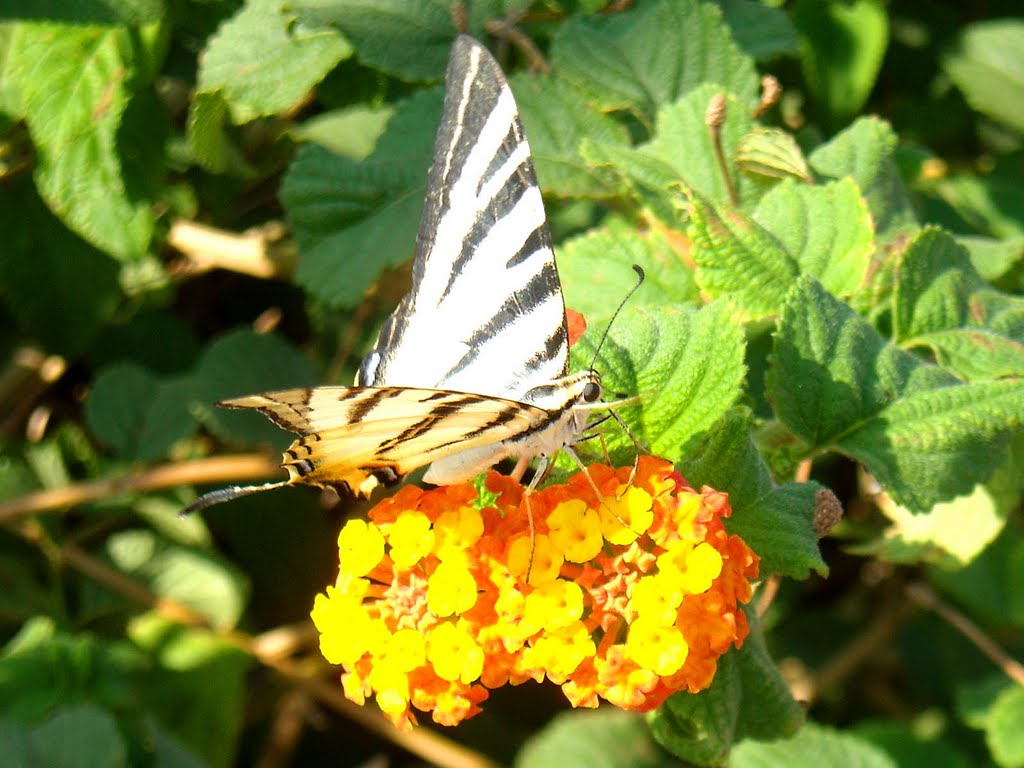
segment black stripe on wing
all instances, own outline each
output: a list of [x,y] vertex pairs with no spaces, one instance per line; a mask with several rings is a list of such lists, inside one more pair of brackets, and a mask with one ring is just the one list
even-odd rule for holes
[[[485,309],[481,317],[474,311],[461,328],[457,323],[438,321],[431,331],[456,343],[437,345],[448,350],[463,342],[474,348],[485,342],[496,328],[508,328],[546,302],[556,300],[563,312],[553,313],[552,325],[520,343],[531,347],[528,354],[511,356],[508,370],[491,370],[496,394],[507,392],[506,383],[516,381],[532,385],[531,369],[520,367],[528,359],[552,361],[563,375],[567,370],[568,348],[561,288],[536,176],[514,99],[501,69],[487,50],[466,35],[455,41],[449,61],[444,109],[436,141],[412,272],[413,288],[383,326],[375,346],[361,367],[357,384],[444,387],[451,372],[464,371],[477,356],[472,350],[461,359],[443,359],[419,381],[408,381],[409,359],[423,355],[421,350],[402,349],[410,322],[428,324],[457,305]],[[488,299],[474,303],[482,273],[493,290]],[[509,228],[510,236],[489,237],[498,225]],[[389,379],[391,364],[405,373]],[[507,297],[492,294],[503,286],[510,288]],[[469,285],[468,273],[476,285]]]

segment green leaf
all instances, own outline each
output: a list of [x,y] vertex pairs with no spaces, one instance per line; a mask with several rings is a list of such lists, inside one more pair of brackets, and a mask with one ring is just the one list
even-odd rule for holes
[[956,238],[958,243],[967,250],[974,267],[984,280],[993,282],[1003,277],[1024,260],[1024,234],[1001,239],[978,236],[961,235]]
[[1019,43],[1024,31],[1024,21],[1018,18],[988,19],[970,24],[962,30],[955,46],[943,57],[942,65],[945,71],[961,91],[972,108],[1020,133],[1024,133],[1024,54]]
[[[684,97],[659,109],[653,140],[639,148],[638,152],[660,160],[675,171],[675,181],[680,181],[689,189],[718,202],[730,202],[730,193],[718,162],[710,131],[706,124],[706,113],[711,99],[724,92],[717,85],[705,84],[691,90]],[[722,148],[731,182],[740,201],[744,202],[753,198],[757,187],[750,177],[740,173],[729,161],[735,154],[743,137],[751,131],[753,124],[746,110],[734,96],[726,94],[726,120],[721,129]]]
[[693,244],[691,255],[698,265],[697,280],[702,290],[714,297],[722,297],[736,304],[746,317],[755,319],[775,315],[780,311],[788,290],[799,273],[799,266],[772,234],[745,214],[725,206],[718,206],[694,194],[688,231]]
[[8,52],[6,75],[18,84],[24,116],[37,151],[34,177],[41,196],[66,225],[98,248],[119,259],[131,260],[145,253],[153,232],[151,201],[141,194],[130,167],[126,165],[121,122],[132,96],[134,62],[133,37],[128,28],[81,26],[22,22],[15,26]]
[[43,206],[31,184],[23,177],[0,185],[0,231],[8,233],[0,252],[0,298],[18,323],[23,334],[42,343],[49,351],[75,357],[88,347],[114,313],[121,297],[117,263],[71,233]]
[[162,379],[135,363],[117,363],[105,368],[97,375],[85,406],[86,423],[100,441],[113,449],[120,458],[149,461],[164,457],[174,443],[191,435],[195,430],[195,421],[189,416],[188,405],[191,399],[191,381],[186,378]]
[[750,741],[738,745],[730,757],[730,768],[788,768],[792,766],[822,765],[831,768],[897,768],[897,763],[882,749],[863,738],[815,723],[807,723],[793,738],[783,741],[761,743]]
[[590,768],[667,768],[678,763],[658,747],[640,716],[613,708],[605,708],[598,711],[578,710],[559,714],[542,730],[530,738],[518,753],[514,764],[515,768],[555,768],[565,765],[566,755],[572,755],[573,763]]
[[859,554],[871,554],[893,563],[910,563],[929,562],[947,569],[958,569],[972,562],[1002,531],[1010,510],[1000,507],[999,501],[987,487],[979,484],[971,493],[934,506],[926,514],[916,514],[889,501],[880,503],[881,510],[892,522],[879,539],[850,549]]
[[[729,410],[740,394],[744,370],[743,362],[744,344],[742,328],[731,319],[728,310],[718,305],[710,305],[698,311],[667,306],[627,307],[610,330],[597,365],[603,376],[606,391],[640,396],[640,405],[624,406],[618,410],[637,435],[654,454],[676,463],[685,455],[688,441],[712,427],[717,420]],[[588,366],[599,334],[588,333],[573,350],[574,356]],[[608,444],[626,446],[635,455],[632,444],[616,434]]]
[[7,768],[32,768],[37,758],[32,754],[29,729],[26,725],[10,720],[0,719],[0,754],[4,755]]
[[636,282],[637,277],[631,265],[639,265],[645,272],[645,281],[629,301],[630,305],[651,306],[661,304],[697,304],[698,294],[690,272],[684,268],[665,237],[656,231],[641,232],[628,222],[612,218],[604,226],[591,229],[584,234],[566,241],[555,250],[566,306],[582,313],[594,330],[603,332],[612,313]]
[[759,203],[752,218],[778,239],[798,264],[801,273],[815,276],[828,290],[837,295],[848,296],[857,292],[865,283],[874,245],[873,223],[864,200],[852,179],[846,178],[825,185],[810,186],[789,181],[783,182],[768,192]]
[[996,157],[994,165],[987,173],[964,173],[952,174],[937,183],[936,190],[944,201],[973,228],[980,233],[1000,238],[1016,238],[1024,235],[1024,198],[1019,194],[1021,173],[1024,168],[1024,156],[1018,153]]
[[798,51],[798,41],[796,31],[784,9],[780,7],[772,7],[754,0],[718,0],[723,15],[737,44],[744,53],[757,61],[766,61],[775,57],[787,54],[795,55]]
[[733,409],[696,443],[692,443],[677,466],[695,489],[707,485],[728,493],[733,515],[725,522],[729,533],[740,535],[761,559],[761,576],[777,573],[797,579],[806,579],[812,570],[824,575],[829,571],[818,548],[818,537],[813,526],[816,507],[816,495],[821,489],[816,483],[789,483],[777,488],[750,434],[752,418],[748,410],[739,407]]
[[655,0],[635,6],[624,12],[600,17],[576,17],[561,25],[556,32],[551,55],[555,70],[584,89],[606,110],[630,110],[647,126],[653,125],[656,112],[663,105],[673,102],[704,83],[719,83],[726,92],[736,95],[742,112],[752,109],[757,99],[758,79],[751,59],[742,53],[732,38],[717,7],[697,0]]
[[533,77],[524,74],[511,77],[510,81],[521,113],[524,130],[530,144],[539,182],[545,191],[564,197],[609,197],[612,193],[605,179],[584,161],[580,153],[581,140],[586,139],[614,146],[629,146],[628,134],[622,125],[593,107],[578,89],[563,79],[550,76]]
[[907,190],[894,159],[897,138],[889,125],[875,117],[863,117],[825,143],[816,148],[809,158],[810,166],[818,174],[831,180],[851,176],[861,191],[874,218],[877,237],[881,244],[888,243],[898,236],[912,232],[917,228],[917,223]]
[[1024,383],[1014,380],[957,385],[951,376],[889,345],[855,313],[825,292],[813,278],[802,277],[793,288],[781,316],[767,382],[769,396],[781,421],[812,449],[833,448],[862,461],[897,501],[915,512],[925,512],[937,503],[971,491],[976,483],[985,481],[1006,458],[1006,438],[1024,423]]
[[180,739],[191,751],[203,757],[207,764],[216,768],[227,768],[235,763],[245,707],[246,675],[252,664],[251,658],[232,644],[202,630],[190,629],[150,614],[136,619],[128,627],[129,637],[140,647],[148,651],[158,665],[143,682],[143,689],[148,695],[148,705],[157,715],[161,724]]
[[908,245],[898,261],[893,299],[893,337],[907,347],[926,346],[933,350],[939,362],[970,381],[1024,375],[1024,338],[1014,338],[1017,324],[1009,323],[1008,334],[994,324],[1007,315],[1006,306],[1024,311],[1024,303],[993,292],[975,271],[966,252],[950,235],[936,228],[929,227],[922,230]]
[[929,766],[929,768],[970,768],[974,763],[965,752],[957,747],[955,742],[936,733],[921,733],[925,729],[895,721],[874,720],[858,723],[854,729],[855,735],[866,739],[883,750],[900,766]]
[[1001,766],[1024,766],[1024,733],[1019,726],[1024,720],[1024,686],[1017,685],[1008,688],[997,697],[990,712],[986,726],[986,741],[996,762]]
[[93,768],[98,765],[113,768],[128,765],[127,746],[114,718],[103,710],[93,705],[80,704],[60,708],[50,717],[31,731],[31,744],[34,755],[33,764],[42,768]]
[[598,143],[586,138],[581,142],[580,155],[589,165],[598,169],[610,179],[614,178],[620,188],[622,197],[636,199],[640,206],[646,207],[664,224],[673,228],[679,228],[685,219],[679,205],[674,188],[680,185],[679,173],[670,162],[626,146]]
[[243,574],[226,562],[210,553],[178,545],[163,539],[154,532],[147,530],[130,530],[115,534],[106,541],[106,553],[119,570],[144,584],[157,595],[183,604],[202,614],[212,625],[222,630],[230,629],[236,625],[245,607],[247,582]]
[[390,104],[376,107],[360,104],[323,113],[313,117],[294,129],[291,134],[300,141],[318,144],[334,153],[356,161],[364,159],[371,154],[378,140],[396,111]]
[[277,114],[294,105],[340,61],[352,54],[352,48],[337,30],[323,26],[309,26],[298,19],[292,6],[276,0],[248,0],[238,13],[222,25],[208,42],[200,60],[198,92],[220,92],[225,100],[234,123],[241,124],[262,116]]
[[445,71],[450,47],[457,34],[450,4],[444,0],[332,0],[298,0],[289,5],[301,19],[312,25],[333,24],[340,28],[354,47],[359,60],[368,66],[404,80],[433,80],[442,77]]
[[810,171],[803,153],[792,134],[778,129],[755,126],[751,131],[741,138],[735,152],[734,160],[737,167],[744,173],[784,179],[789,178],[808,182],[812,181]]
[[229,173],[244,178],[253,176],[255,172],[226,132],[227,118],[230,107],[221,91],[208,90],[196,93],[190,106],[187,123],[187,137],[193,160],[207,170],[216,173]]
[[833,125],[842,125],[863,106],[876,81],[888,41],[888,17],[885,9],[878,0],[851,0],[847,2],[802,0],[794,6],[791,16],[800,36],[800,51],[803,73],[812,94],[821,105]]
[[703,766],[719,765],[739,741],[745,738],[773,739],[795,733],[804,719],[803,709],[793,699],[788,687],[766,649],[759,625],[751,610],[746,613],[752,630],[741,648],[734,648],[720,658],[711,688],[695,694],[683,692],[674,695],[649,717],[652,733],[657,741],[684,761]]
[[199,414],[206,425],[223,439],[246,442],[281,444],[285,435],[260,414],[212,408],[214,403],[221,400],[271,390],[314,385],[317,377],[308,359],[286,342],[273,335],[260,335],[247,330],[237,330],[221,337],[208,346],[201,358],[194,374],[193,394]]
[[401,106],[381,137],[373,154],[361,163],[337,156],[315,145],[302,146],[284,179],[280,196],[293,226],[302,255],[295,280],[313,295],[333,306],[356,306],[383,269],[398,265],[412,255],[424,196],[426,175],[441,107],[441,91],[431,90],[417,95]]

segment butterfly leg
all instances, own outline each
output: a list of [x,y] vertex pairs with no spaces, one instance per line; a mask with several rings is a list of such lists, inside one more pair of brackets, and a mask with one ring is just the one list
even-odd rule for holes
[[[532,573],[533,560],[535,549],[535,539],[536,531],[530,503],[530,498],[539,484],[546,475],[550,464],[548,456],[542,454],[537,468],[529,484],[525,489],[523,499],[526,508],[529,531],[530,545],[530,557],[526,575],[526,582],[529,583]],[[524,460],[528,464],[530,459],[522,456],[519,461],[521,464]]]
[[[622,519],[616,512],[607,505],[605,496],[601,493],[586,467],[571,446],[566,445],[562,448],[578,465],[594,491],[602,506],[625,528],[639,536],[638,532],[632,530],[627,522]],[[632,474],[630,480],[632,483]]]

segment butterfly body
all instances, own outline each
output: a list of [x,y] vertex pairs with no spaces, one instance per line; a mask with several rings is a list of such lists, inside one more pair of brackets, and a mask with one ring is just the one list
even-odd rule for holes
[[505,458],[547,457],[574,443],[587,427],[589,413],[601,400],[600,377],[593,371],[568,374],[568,334],[564,303],[539,187],[512,93],[497,63],[482,45],[462,35],[453,46],[448,68],[446,94],[412,266],[412,288],[387,320],[357,373],[355,386],[287,390],[226,400],[222,406],[257,410],[299,436],[283,455],[288,480],[263,486],[232,487],[201,496],[187,511],[268,488],[295,483],[342,486],[356,496],[366,496],[379,484],[391,484],[414,469],[430,465],[423,479],[434,484],[466,481]]

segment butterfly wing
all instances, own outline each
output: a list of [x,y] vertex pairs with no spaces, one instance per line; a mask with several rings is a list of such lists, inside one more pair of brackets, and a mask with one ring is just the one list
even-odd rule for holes
[[454,454],[485,447],[498,446],[508,440],[543,428],[550,416],[546,410],[514,401],[457,392],[393,387],[319,387],[266,393],[224,401],[220,406],[258,410],[280,426],[301,436],[284,452],[283,465],[289,473],[289,481],[318,485],[344,485],[356,496],[366,496],[380,482],[389,484],[408,472]]
[[455,41],[449,61],[446,94],[414,257],[411,290],[385,324],[357,376],[357,385],[427,387],[520,399],[528,390],[567,374],[568,342],[563,299],[541,195],[513,95],[498,65],[485,48],[464,34]]

